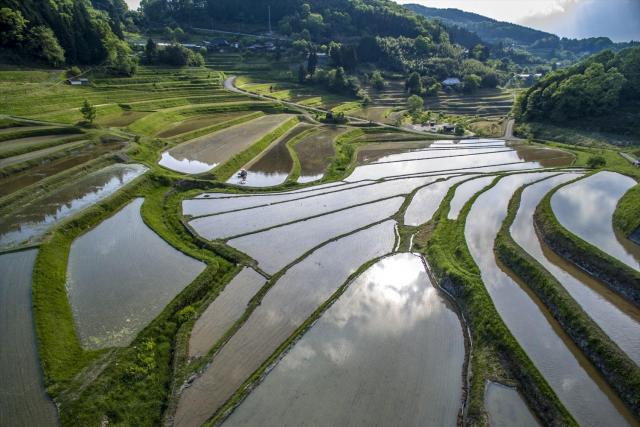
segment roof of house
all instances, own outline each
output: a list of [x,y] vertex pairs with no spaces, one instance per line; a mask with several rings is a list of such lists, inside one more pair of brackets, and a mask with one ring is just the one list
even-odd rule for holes
[[455,77],[450,77],[441,82],[445,85],[457,85],[461,83],[460,79]]

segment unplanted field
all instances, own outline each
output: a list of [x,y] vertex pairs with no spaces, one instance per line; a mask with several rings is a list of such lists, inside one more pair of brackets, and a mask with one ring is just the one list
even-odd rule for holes
[[233,112],[222,112],[210,115],[206,115],[186,118],[186,119],[171,126],[157,134],[158,137],[164,138],[168,138],[189,132],[236,118],[251,113],[248,111],[235,111]]
[[311,425],[352,425],[455,426],[462,392],[462,370],[465,349],[462,329],[457,315],[431,283],[420,258],[405,252],[382,259],[361,274],[300,340],[293,347],[259,385],[225,422],[224,426],[255,425],[269,426],[296,425],[302,420]]
[[300,162],[301,171],[298,180],[299,184],[314,181],[320,179],[324,174],[326,169],[330,163],[331,157],[335,154],[334,143],[335,139],[347,131],[349,128],[339,127],[325,127],[301,140],[294,148]]
[[624,175],[604,171],[588,177],[560,189],[551,197],[551,205],[554,213],[560,223],[567,229],[581,238],[635,269],[640,271],[640,248],[615,232],[612,221],[613,214],[620,198],[631,188],[637,184],[635,180]]
[[32,271],[37,253],[37,249],[0,255],[0,344],[2,349],[0,355],[0,426],[56,426],[57,409],[46,393],[39,361],[32,309],[31,292]]
[[214,414],[233,394],[247,378],[323,303],[345,282],[350,275],[366,262],[391,252],[394,244],[394,221],[388,221],[324,246],[286,272],[269,291],[249,318],[216,355],[203,373],[181,394],[174,420],[174,426],[199,426]]
[[74,241],[70,251],[66,286],[82,346],[90,349],[127,345],[146,324],[158,315],[167,304],[205,268],[204,264],[186,256],[171,247],[144,224],[139,211],[144,199],[136,199],[113,216]]
[[263,154],[259,156],[243,167],[248,171],[248,176],[244,179],[237,175],[239,171],[235,174],[227,181],[228,183],[245,185],[253,187],[265,187],[277,185],[283,183],[287,178],[292,170],[293,162],[289,150],[287,146],[291,140],[295,138],[302,133],[312,128],[312,124],[300,123],[274,142]]
[[80,147],[76,150],[73,150],[61,158],[45,162],[40,165],[30,168],[23,172],[0,179],[0,197],[8,195],[38,182],[52,176],[88,162],[110,152],[113,152],[123,147],[123,143],[101,143],[97,144],[88,144]]
[[498,265],[493,250],[495,238],[507,214],[508,203],[514,193],[520,186],[553,176],[554,172],[542,172],[511,175],[501,179],[494,187],[481,194],[476,200],[468,214],[465,226],[465,236],[470,253],[480,269],[483,282],[497,310],[507,327],[566,407],[579,423],[590,425],[629,426],[632,415],[581,352],[566,335],[540,302],[520,281],[512,277]]
[[167,168],[180,172],[190,174],[203,173],[228,160],[236,154],[249,147],[263,136],[273,131],[293,116],[285,114],[275,114],[265,116],[189,141],[163,153],[159,164]]
[[12,212],[0,222],[0,248],[8,248],[38,242],[49,229],[63,219],[87,207],[112,194],[126,184],[146,171],[145,167],[136,164],[130,165],[117,164],[107,167],[87,175],[56,190],[47,194],[31,203]]

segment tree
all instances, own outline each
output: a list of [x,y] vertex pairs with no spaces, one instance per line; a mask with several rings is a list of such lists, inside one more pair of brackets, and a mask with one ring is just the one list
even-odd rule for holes
[[157,44],[152,40],[154,39],[149,38],[146,44],[145,49],[145,62],[148,64],[154,64],[156,61],[158,57],[158,51]]
[[587,163],[587,167],[591,168],[592,169],[596,169],[604,167],[606,164],[606,160],[603,156],[597,155],[593,155],[588,158]]
[[416,95],[412,95],[408,98],[407,102],[407,106],[410,113],[415,116],[421,112],[422,112],[424,101],[420,96]]
[[375,70],[372,74],[371,79],[371,83],[373,87],[377,90],[383,90],[385,87],[385,82],[380,72],[381,71]]
[[422,85],[420,75],[416,72],[412,72],[406,82],[406,88],[409,93],[418,95],[422,94]]
[[489,72],[482,77],[481,83],[482,87],[489,88],[493,88],[497,87],[499,82],[497,74],[494,72]]
[[14,10],[5,7],[0,9],[0,45],[5,46],[15,45],[24,40],[24,34],[28,21],[24,19],[22,13],[18,10]]
[[474,74],[470,74],[464,77],[464,91],[467,93],[472,93],[479,89],[481,85],[481,78],[478,76]]
[[97,113],[96,109],[93,105],[92,106],[86,98],[81,109],[80,110],[82,115],[85,120],[91,124],[95,120]]
[[317,66],[317,54],[314,48],[309,53],[308,57],[307,66],[307,71],[309,75],[313,76],[315,73]]
[[298,82],[300,83],[304,83],[306,78],[306,73],[303,64],[300,64],[298,70]]
[[170,41],[174,41],[176,40],[174,32],[171,28],[167,26],[163,30],[163,35],[166,40]]
[[61,66],[65,61],[65,52],[59,43],[51,28],[44,26],[37,26],[30,31],[29,42],[31,52],[36,56],[45,60],[46,62],[55,67]]
[[465,129],[463,124],[457,123],[455,126],[454,130],[454,134],[457,136],[463,136],[465,132]]

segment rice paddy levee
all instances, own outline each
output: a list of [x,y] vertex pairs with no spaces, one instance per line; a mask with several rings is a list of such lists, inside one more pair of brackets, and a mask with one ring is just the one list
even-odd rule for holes
[[265,369],[265,362],[298,328],[303,327],[305,322],[349,277],[360,266],[370,260],[392,252],[394,243],[394,221],[387,221],[319,248],[303,260],[286,271],[273,286],[247,320],[216,355],[210,365],[191,385],[182,392],[174,420],[175,426],[197,426],[210,419],[259,368]]
[[507,214],[509,201],[512,195],[520,186],[553,175],[548,172],[513,175],[500,179],[494,187],[481,194],[474,203],[466,219],[465,234],[469,250],[480,270],[484,284],[498,312],[511,332],[560,399],[577,421],[583,424],[593,423],[597,425],[622,426],[634,424],[634,417],[570,340],[558,329],[556,324],[536,298],[532,298],[523,287],[500,268],[496,261],[493,251],[494,241]]
[[[594,219],[601,219],[593,225],[601,227],[604,231],[599,239],[606,246],[602,249],[596,247],[565,228],[557,219],[552,208],[552,199],[555,193],[565,187],[560,186],[545,196],[536,209],[534,217],[536,226],[544,242],[557,254],[595,277],[636,306],[640,306],[640,272],[607,252],[606,248],[610,247],[623,257],[625,252],[618,249],[620,245],[615,236],[612,224],[612,214],[618,199],[627,190],[623,190],[612,196],[612,202],[605,202],[610,197],[603,195],[604,216],[594,212]],[[603,176],[593,175],[595,179],[607,178],[608,172]],[[634,258],[627,254],[626,259],[631,262]],[[600,206],[599,201],[592,206]]]
[[554,187],[576,177],[568,174],[550,178],[517,190],[509,205],[509,210],[495,241],[495,252],[499,259],[514,272],[525,286],[533,291],[572,340],[590,360],[636,416],[640,408],[636,398],[640,392],[640,370],[636,364],[640,345],[638,312],[629,307],[623,307],[632,312],[627,314],[615,304],[605,299],[584,283],[577,280],[547,260],[534,232],[532,215],[539,200]]

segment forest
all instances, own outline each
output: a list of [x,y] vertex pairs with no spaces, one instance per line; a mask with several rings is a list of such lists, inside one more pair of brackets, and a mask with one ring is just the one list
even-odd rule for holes
[[591,121],[596,118],[603,125],[610,125],[620,131],[621,122],[628,132],[637,134],[638,104],[640,97],[640,47],[633,47],[618,52],[604,51],[589,58],[574,66],[549,73],[538,83],[523,93],[516,103],[515,108],[516,117],[529,121],[550,120],[557,123],[575,120]]

